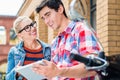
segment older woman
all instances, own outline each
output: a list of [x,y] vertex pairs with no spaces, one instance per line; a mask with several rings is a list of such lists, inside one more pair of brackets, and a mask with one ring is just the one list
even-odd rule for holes
[[18,38],[21,40],[17,45],[12,47],[9,52],[8,57],[7,71],[5,72],[7,73],[6,76],[6,80],[26,80],[25,78],[15,72],[15,67],[17,66],[21,66],[29,64],[42,59],[50,60],[50,52],[51,52],[50,48],[47,44],[43,42],[38,39],[37,38],[37,28],[36,30],[37,25],[36,21],[32,21],[29,17],[23,16],[21,16],[17,18],[14,23],[13,27],[16,33]]

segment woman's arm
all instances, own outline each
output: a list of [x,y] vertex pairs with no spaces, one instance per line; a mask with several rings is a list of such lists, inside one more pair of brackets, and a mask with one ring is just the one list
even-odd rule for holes
[[6,80],[17,80],[15,78],[16,72],[14,71],[15,65],[14,57],[13,52],[14,54],[13,48],[11,48],[8,54],[7,69],[6,72]]

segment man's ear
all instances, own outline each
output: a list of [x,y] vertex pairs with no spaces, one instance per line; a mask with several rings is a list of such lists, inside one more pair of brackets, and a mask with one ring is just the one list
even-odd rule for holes
[[58,12],[62,14],[64,10],[63,6],[61,5],[60,4],[58,11]]

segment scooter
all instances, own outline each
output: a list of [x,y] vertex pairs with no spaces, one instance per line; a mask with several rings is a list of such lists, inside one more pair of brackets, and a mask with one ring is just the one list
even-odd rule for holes
[[86,69],[89,70],[93,70],[97,72],[99,76],[99,79],[102,80],[120,80],[120,62],[117,61],[120,61],[120,55],[109,56],[107,57],[103,54],[105,54],[104,51],[101,51],[98,56],[90,55],[86,57],[84,57],[76,53],[71,53],[70,55],[70,59],[75,60],[76,60],[85,64],[86,65]]

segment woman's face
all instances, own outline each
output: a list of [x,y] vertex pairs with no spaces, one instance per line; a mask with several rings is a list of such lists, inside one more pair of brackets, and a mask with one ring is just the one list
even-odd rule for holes
[[24,40],[22,41],[35,40],[37,37],[37,27],[36,22],[28,19],[25,20],[24,20],[20,23],[19,27],[21,27],[21,29],[18,34],[20,35],[20,37]]

